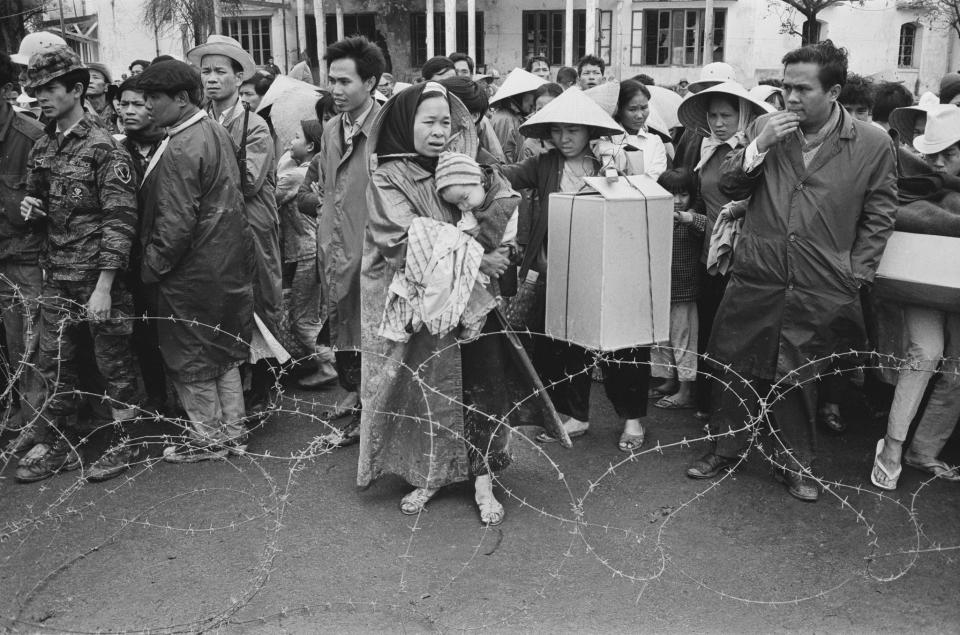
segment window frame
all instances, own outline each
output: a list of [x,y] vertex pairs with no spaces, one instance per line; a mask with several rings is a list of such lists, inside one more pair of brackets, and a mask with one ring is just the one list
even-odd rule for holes
[[[705,8],[683,7],[679,8],[661,8],[637,10],[633,12],[631,23],[631,64],[635,66],[677,67],[692,67],[703,65],[703,53]],[[724,61],[727,8],[714,8],[713,45],[714,49],[713,61]],[[640,62],[634,57],[639,48]],[[637,25],[638,12],[640,24],[639,29]]]
[[[222,33],[237,40],[241,45],[253,58],[256,65],[261,66],[267,64],[267,60],[273,58],[271,24],[273,19],[269,16],[232,16],[221,18],[221,29]],[[259,28],[256,32],[253,28],[254,22]],[[255,42],[260,46],[255,46]]]
[[[419,68],[426,62],[426,11],[410,12],[410,67]],[[485,65],[485,46],[484,11],[477,11],[475,15],[476,20],[475,25],[476,52],[475,69]],[[435,55],[442,55],[445,48],[445,12],[434,11],[434,47]],[[457,50],[466,53],[468,49],[467,11],[456,11],[457,29]]]
[[[914,69],[918,68],[918,57],[920,40],[921,26],[915,22],[901,23],[899,35],[897,54],[897,67],[905,69]],[[904,43],[904,36],[907,29],[912,29],[911,39],[909,43]],[[910,50],[905,55],[905,49]],[[906,63],[903,61],[907,59]]]
[[[565,10],[522,10],[521,15],[521,52],[523,62],[533,55],[544,54],[551,66],[560,66],[565,65],[564,53],[565,47]],[[586,9],[574,9],[573,64],[585,54],[586,22]],[[545,29],[547,37],[543,50],[534,45],[534,49],[528,48],[528,21],[535,18],[544,24],[536,24],[535,34]],[[612,34],[612,11],[611,13],[611,36]],[[598,36],[600,32],[598,27]]]

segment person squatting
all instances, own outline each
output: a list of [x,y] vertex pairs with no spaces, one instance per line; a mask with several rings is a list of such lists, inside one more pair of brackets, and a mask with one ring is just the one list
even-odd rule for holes
[[[812,473],[818,428],[844,433],[837,396],[853,363],[835,354],[875,349],[905,360],[887,391],[869,367],[862,387],[877,417],[888,417],[887,434],[878,441],[870,480],[878,489],[895,490],[902,463],[949,481],[960,481],[960,473],[938,457],[960,417],[956,312],[877,297],[871,287],[892,231],[960,237],[960,74],[944,76],[939,97],[915,98],[898,83],[876,84],[847,72],[847,52],[827,40],[785,54],[782,79],[746,90],[729,64],[709,63],[699,80],[672,88],[687,98],[668,100],[650,77],[609,79],[603,60],[589,55],[551,81],[548,60],[536,56],[507,75],[474,75],[473,59],[460,53],[428,60],[415,84],[397,81],[378,46],[357,35],[331,44],[323,57],[329,86],[315,90],[308,59],[295,67],[303,108],[292,116],[272,90],[279,68],[260,69],[235,39],[215,34],[179,59],[135,60],[135,73],[104,98],[109,68],[86,64],[54,34],[30,34],[14,56],[0,52],[0,85],[26,100],[0,101],[2,312],[12,404],[10,452],[20,453],[15,480],[28,483],[78,469],[92,482],[113,478],[150,455],[141,422],[161,417],[179,422],[180,436],[164,443],[162,460],[185,464],[245,453],[253,422],[277,408],[280,376],[291,371],[285,346],[303,353],[298,386],[306,391],[338,384],[345,396],[322,416],[335,424],[320,440],[329,448],[359,444],[358,486],[392,473],[413,488],[399,503],[403,514],[419,514],[443,486],[472,480],[480,522],[496,526],[506,517],[492,485],[510,465],[509,441],[515,425],[541,425],[540,443],[574,439],[591,431],[590,391],[597,373],[623,427],[615,447],[631,454],[645,446],[648,399],[660,410],[688,410],[710,428],[709,447],[686,468],[688,478],[711,479],[738,466],[757,431],[775,436],[776,476],[797,499],[815,502],[820,493]],[[604,354],[545,335],[545,280],[555,266],[546,249],[552,193],[582,193],[593,177],[613,174],[655,180],[672,198],[673,221],[668,344],[639,345]],[[80,445],[93,420],[106,424],[111,436],[97,458]],[[902,447],[931,380],[934,390],[908,449]],[[768,407],[759,431],[746,424]]]

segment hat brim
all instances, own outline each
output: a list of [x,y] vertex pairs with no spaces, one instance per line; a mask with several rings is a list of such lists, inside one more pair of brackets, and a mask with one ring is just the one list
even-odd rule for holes
[[687,85],[687,90],[692,93],[697,93],[707,88],[718,85],[725,82],[722,80],[697,80],[699,81],[692,82]]
[[558,125],[583,126],[590,129],[590,138],[595,139],[600,137],[624,134],[624,129],[599,105],[578,88],[571,88],[552,101],[520,126],[519,131],[525,137],[539,139],[550,139],[552,126]]
[[215,42],[201,44],[190,50],[186,56],[188,61],[194,65],[199,69],[201,67],[202,57],[209,55],[221,55],[229,58],[239,63],[242,68],[243,79],[247,79],[253,76],[257,69],[256,65],[252,57],[244,50],[228,44]]
[[29,65],[29,56],[24,55],[17,53],[10,55],[10,58],[13,63],[18,65],[27,66]]
[[84,66],[78,66],[58,71],[44,76],[39,80],[29,81],[31,80],[25,80],[21,82],[21,86],[26,89],[35,90],[74,71],[79,70],[89,71],[89,69]]
[[960,142],[960,131],[959,131],[946,140],[929,141],[924,134],[913,138],[913,146],[920,152],[925,155],[935,155],[952,146]]
[[741,104],[745,103],[750,107],[753,118],[769,113],[775,110],[773,106],[752,96],[744,89],[737,90],[733,89],[727,90],[721,88],[721,83],[713,86],[713,90],[697,93],[690,96],[681,103],[678,112],[678,117],[684,128],[699,133],[702,137],[705,133],[710,134],[707,112],[710,100],[715,96],[721,95],[736,98]]
[[547,83],[545,80],[530,73],[521,68],[515,68],[506,78],[490,101],[490,105],[494,104],[509,98],[536,91],[539,87]]

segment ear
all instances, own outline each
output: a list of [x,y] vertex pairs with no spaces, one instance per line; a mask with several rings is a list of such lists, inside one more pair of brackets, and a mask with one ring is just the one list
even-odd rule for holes
[[378,86],[378,80],[374,75],[362,81],[364,88],[367,92],[372,94],[373,90]]
[[828,98],[832,101],[837,101],[842,90],[842,88],[838,83],[830,88],[827,92]]

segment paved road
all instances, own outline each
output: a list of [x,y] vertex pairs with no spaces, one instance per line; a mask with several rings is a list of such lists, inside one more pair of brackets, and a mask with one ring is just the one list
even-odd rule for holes
[[[846,436],[823,439],[819,472],[826,481],[843,483],[813,505],[794,500],[771,478],[767,464],[755,454],[738,472],[715,484],[691,481],[681,474],[688,459],[702,448],[675,445],[703,434],[691,413],[650,410],[647,452],[630,460],[615,447],[619,429],[601,390],[596,390],[594,429],[571,450],[514,439],[515,464],[501,478],[510,493],[505,524],[489,530],[480,526],[470,486],[454,486],[434,500],[420,518],[401,516],[397,503],[408,487],[388,477],[362,492],[355,488],[356,447],[318,454],[313,443],[324,427],[309,415],[336,397],[331,393],[292,393],[250,446],[253,456],[223,462],[176,466],[152,460],[120,480],[85,485],[72,474],[29,486],[12,484],[12,466],[7,466],[0,482],[0,625],[20,631],[220,630],[247,633],[410,631],[750,631],[959,631],[960,486],[937,482],[924,485],[923,475],[906,468],[896,497],[879,497],[867,480],[878,424],[859,421]],[[960,461],[960,444],[954,438],[946,458]]]

